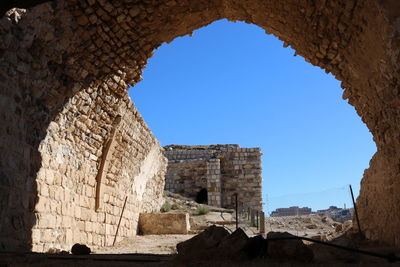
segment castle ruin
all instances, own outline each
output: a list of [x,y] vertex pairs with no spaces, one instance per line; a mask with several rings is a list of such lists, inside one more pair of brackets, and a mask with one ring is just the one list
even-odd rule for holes
[[105,246],[116,232],[118,220],[126,198],[126,209],[117,238],[134,235],[139,212],[155,210],[159,207],[164,182],[162,178],[166,163],[159,145],[128,97],[126,90],[140,81],[143,68],[157,47],[218,20],[242,21],[257,25],[282,40],[285,47],[290,46],[308,62],[323,69],[341,81],[343,96],[354,108],[373,135],[377,150],[364,174],[357,203],[363,233],[368,239],[400,247],[400,110],[400,2],[389,0],[333,0],[329,1],[293,0],[241,0],[161,1],[57,0],[46,2],[32,0],[28,9],[15,9],[1,15],[0,24],[0,186],[0,251],[17,251],[25,250],[44,251],[51,247],[69,248],[74,243],[81,242],[90,245]]
[[261,155],[260,148],[240,148],[239,145],[199,145],[195,146],[175,145],[170,145],[165,147],[165,154],[168,159],[168,163],[166,179],[165,189],[171,192],[195,199],[198,203],[206,203],[210,205],[227,208],[234,208],[235,203],[234,194],[238,193],[238,200],[248,205],[255,210],[262,211],[262,206],[261,185],[262,181],[261,170]]

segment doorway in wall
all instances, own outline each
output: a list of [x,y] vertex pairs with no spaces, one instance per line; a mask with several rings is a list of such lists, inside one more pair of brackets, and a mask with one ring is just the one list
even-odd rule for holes
[[197,193],[196,198],[196,202],[200,204],[208,204],[208,194],[207,189],[203,188]]

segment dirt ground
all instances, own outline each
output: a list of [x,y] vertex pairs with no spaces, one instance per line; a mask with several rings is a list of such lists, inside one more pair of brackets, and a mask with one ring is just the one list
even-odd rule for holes
[[[139,235],[124,240],[111,247],[105,247],[93,250],[92,254],[83,256],[37,253],[0,255],[0,267],[7,266],[91,266],[96,267],[103,266],[108,267],[117,266],[220,266],[328,266],[400,266],[400,263],[388,263],[386,260],[362,255],[304,241],[314,250],[314,261],[310,263],[288,262],[279,262],[268,259],[259,259],[241,262],[226,260],[209,262],[206,258],[204,262],[188,263],[175,261],[177,244],[191,238],[212,224],[225,227],[229,232],[233,232],[236,228],[233,211],[209,206],[205,206],[207,210],[207,214],[199,214],[198,209],[200,205],[189,199],[170,193],[164,197],[170,205],[168,213],[185,212],[190,214],[191,233],[186,235]],[[338,223],[325,216],[314,214],[312,215],[281,217],[267,217],[265,221],[265,231],[288,232],[294,235],[306,237],[324,241],[331,241],[344,246],[355,246],[362,249],[386,254],[393,249],[366,242],[355,244],[353,240],[348,238],[349,231],[352,222]],[[250,238],[259,234],[259,229],[243,224],[238,224]]]
[[[111,247],[105,247],[94,251],[94,253],[108,254],[131,253],[169,254],[173,254],[176,253],[176,246],[177,244],[193,237],[195,233],[187,235],[139,235],[122,241]],[[326,240],[328,236],[332,238],[337,234],[335,231],[335,227],[328,224],[322,226],[320,225],[315,229],[308,229],[307,226],[315,224],[306,222],[322,219],[317,217],[311,219],[303,216],[298,218],[294,217],[290,218],[275,218],[272,222],[267,219],[266,226],[266,231],[288,232],[295,235],[302,236],[306,236],[312,238],[321,237]],[[221,222],[223,218],[229,218],[230,214],[223,214],[216,212],[210,212],[209,214],[193,217],[199,228],[206,227],[216,221]],[[259,234],[259,231],[253,227],[244,227],[246,234],[250,237]],[[235,230],[235,224],[231,225],[223,225],[231,232]]]
[[[192,200],[173,193],[166,192],[164,196],[166,202],[170,204],[171,209],[165,212],[170,213],[190,213],[191,234],[185,235],[151,235],[137,236],[123,240],[112,247],[105,247],[94,251],[94,253],[105,253],[109,254],[128,253],[176,254],[176,245],[179,243],[191,238],[195,235],[211,225],[217,225],[225,227],[229,232],[233,232],[236,228],[235,220],[233,210],[219,208],[205,205],[201,205]],[[327,241],[339,236],[351,227],[351,222],[347,222],[343,225],[334,221],[328,217],[315,214],[309,215],[281,217],[267,217],[265,221],[265,231],[288,232],[294,235],[307,237]],[[250,238],[261,233],[256,227],[250,227],[246,224],[238,224]],[[198,206],[204,206],[209,212],[205,214],[198,214]],[[341,231],[337,231],[340,227]]]
[[288,232],[294,235],[329,241],[341,235],[352,227],[352,221],[348,221],[343,223],[335,222],[330,218],[326,216],[317,214],[312,214],[308,215],[297,216],[277,217],[266,217],[266,232],[272,231],[277,232]]
[[194,233],[190,235],[152,235],[136,236],[132,238],[126,239],[112,247],[105,247],[94,251],[94,253],[103,254],[124,254],[128,253],[155,254],[172,254],[176,253],[176,246],[177,244],[193,237]]

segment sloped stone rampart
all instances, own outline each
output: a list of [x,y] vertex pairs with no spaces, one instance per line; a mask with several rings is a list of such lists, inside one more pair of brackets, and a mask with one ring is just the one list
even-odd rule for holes
[[[85,130],[77,136],[78,130],[97,126],[113,116],[113,112],[100,112],[109,109],[117,102],[128,102],[125,89],[141,80],[141,73],[153,51],[164,42],[170,42],[176,37],[188,34],[214,21],[225,18],[256,24],[284,41],[284,46],[290,46],[307,61],[332,73],[342,82],[343,96],[354,107],[373,135],[378,151],[372,159],[362,181],[360,195],[357,201],[363,230],[369,238],[400,247],[400,234],[398,224],[400,220],[400,170],[400,116],[398,108],[400,104],[399,37],[400,2],[389,0],[339,0],[325,1],[303,0],[202,0],[196,1],[178,0],[152,1],[58,0],[25,10],[12,10],[0,19],[0,118],[2,122],[0,129],[0,206],[0,230],[0,250],[32,249],[32,239],[37,240],[38,231],[32,232],[39,219],[34,211],[42,194],[47,194],[43,181],[42,170],[56,171],[48,167],[55,153],[48,144],[74,142],[75,147],[61,150],[60,155],[79,155],[79,160],[56,167],[62,174],[71,173],[71,169],[94,174],[96,168],[87,162],[94,159],[83,158],[80,146],[88,153],[97,157],[98,148],[86,147],[88,141],[101,147],[109,129],[102,127],[98,144],[85,136]],[[81,125],[71,128],[58,120],[77,123],[86,109],[97,114],[95,120],[83,120]],[[78,176],[60,186],[66,189]],[[85,105],[91,97],[100,101]],[[115,178],[110,176],[107,181],[112,185]],[[149,146],[139,144],[145,152]],[[75,100],[84,101],[78,105]],[[55,135],[58,139],[50,140]]]
[[[139,212],[151,212],[158,211],[162,203],[162,196],[166,163],[162,148],[153,136],[128,98],[114,98],[105,94],[94,98],[84,92],[80,92],[71,99],[73,106],[67,104],[64,109],[50,125],[46,137],[38,147],[42,157],[42,166],[37,175],[38,201],[35,208],[36,223],[32,230],[33,251],[46,251],[52,247],[68,249],[75,243],[83,243],[93,248],[107,246],[112,244],[125,199],[128,198],[122,218],[117,240],[136,235]],[[112,131],[113,121],[116,116],[122,116],[120,125],[114,135],[114,144],[107,155],[109,163],[104,170],[100,194],[96,196],[96,189],[100,163],[104,153],[102,149]],[[95,204],[97,197],[101,207],[97,209]],[[109,105],[101,105],[106,100],[112,101]]]

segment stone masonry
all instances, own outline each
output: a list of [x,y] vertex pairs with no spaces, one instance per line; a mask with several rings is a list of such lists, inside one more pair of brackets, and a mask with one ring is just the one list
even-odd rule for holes
[[171,192],[195,199],[202,190],[206,189],[208,196],[208,205],[229,208],[233,208],[235,203],[233,195],[238,192],[238,199],[256,210],[262,210],[261,183],[262,183],[261,170],[261,155],[260,148],[240,148],[239,145],[218,145],[198,146],[170,145],[165,147],[165,152],[168,162],[165,189]]
[[[162,196],[166,164],[162,149],[128,98],[116,99],[108,92],[84,91],[74,96],[62,112],[50,125],[45,138],[39,148],[42,159],[42,166],[39,170],[35,181],[38,190],[36,207],[34,211],[36,222],[32,229],[32,251],[45,251],[52,247],[68,249],[75,243],[84,243],[93,248],[112,244],[121,212],[126,197],[127,201],[118,233],[118,240],[124,237],[130,237],[136,235],[139,213],[158,211],[162,203]],[[117,115],[121,117],[118,127],[113,123]],[[108,142],[113,144],[106,154],[104,148]],[[68,134],[63,137],[63,131]]]
[[[96,219],[92,209],[80,220],[70,206],[88,205],[95,210],[97,198],[89,195],[101,195],[105,199],[98,203],[99,213],[102,208],[111,209],[104,204],[107,200],[116,204],[113,213],[117,214],[122,204],[119,172],[123,177],[148,176],[141,166],[156,166],[157,151],[154,140],[138,115],[126,95],[126,90],[141,80],[141,73],[156,48],[220,19],[251,23],[282,40],[284,47],[290,46],[308,62],[334,75],[341,83],[344,97],[354,108],[373,135],[377,150],[364,174],[357,203],[363,232],[368,239],[400,247],[400,112],[400,0],[320,0],[164,0],[156,1],[134,0],[55,0],[40,4],[42,0],[5,2],[29,2],[28,9],[16,9],[6,12],[0,19],[0,240],[0,250],[44,249],[53,244],[67,244],[65,239],[73,230],[72,240],[94,239],[93,243],[104,244],[104,230],[90,230],[90,220],[101,221],[103,215]],[[157,207],[151,196],[159,190],[141,178],[136,196],[146,207]],[[51,210],[39,214],[35,210],[37,205],[41,206],[40,198],[56,199],[54,191],[63,192],[62,198],[49,204]],[[97,177],[116,191],[112,194],[106,194],[107,188],[103,185],[96,191],[86,190],[87,183],[92,188],[99,183],[92,177]],[[110,174],[97,174],[101,165],[103,170],[111,168]],[[128,120],[124,110],[134,115],[134,120]],[[124,129],[139,129],[134,136]],[[60,220],[65,216],[71,218],[71,224]],[[115,153],[118,164],[109,164]],[[55,218],[51,217],[57,209],[62,214]],[[128,210],[139,203],[135,201],[128,205]],[[113,134],[111,128],[115,122],[118,128]],[[38,215],[47,213],[49,220]],[[131,167],[127,159],[136,161]],[[93,126],[98,133],[92,134]]]
[[[126,93],[117,95],[109,86],[100,88],[93,84],[84,88],[78,83],[74,84],[75,89],[58,109],[48,109],[50,103],[55,104],[61,95],[54,95],[45,102],[38,101],[40,94],[49,93],[64,81],[60,75],[56,78],[44,69],[56,62],[35,60],[31,62],[36,67],[32,74],[23,74],[19,83],[16,75],[11,74],[13,68],[26,69],[27,65],[20,60],[15,58],[17,54],[7,53],[0,61],[1,90],[0,105],[2,109],[6,108],[13,111],[7,114],[1,113],[1,120],[8,123],[0,127],[1,136],[0,147],[0,251],[19,251],[28,250],[40,252],[53,248],[69,250],[74,243],[83,243],[93,248],[111,245],[114,237],[125,200],[126,204],[116,241],[136,235],[140,212],[158,212],[163,200],[162,195],[167,161],[163,154],[163,150]],[[46,4],[29,13],[32,17],[26,21],[30,26],[32,36],[41,36],[43,31],[49,35],[56,34],[50,25],[46,23],[50,17],[51,7]],[[27,10],[15,10],[0,21],[0,32],[6,27],[12,27]],[[18,49],[19,57],[33,58],[34,49],[30,43],[31,50]],[[24,41],[19,41],[16,27],[13,37],[6,40],[24,47]],[[32,90],[37,86],[42,87],[43,91]],[[31,101],[31,109],[24,105]],[[27,92],[26,88],[32,89],[31,93]],[[10,77],[5,81],[3,75]],[[24,37],[29,35],[26,31]]]

